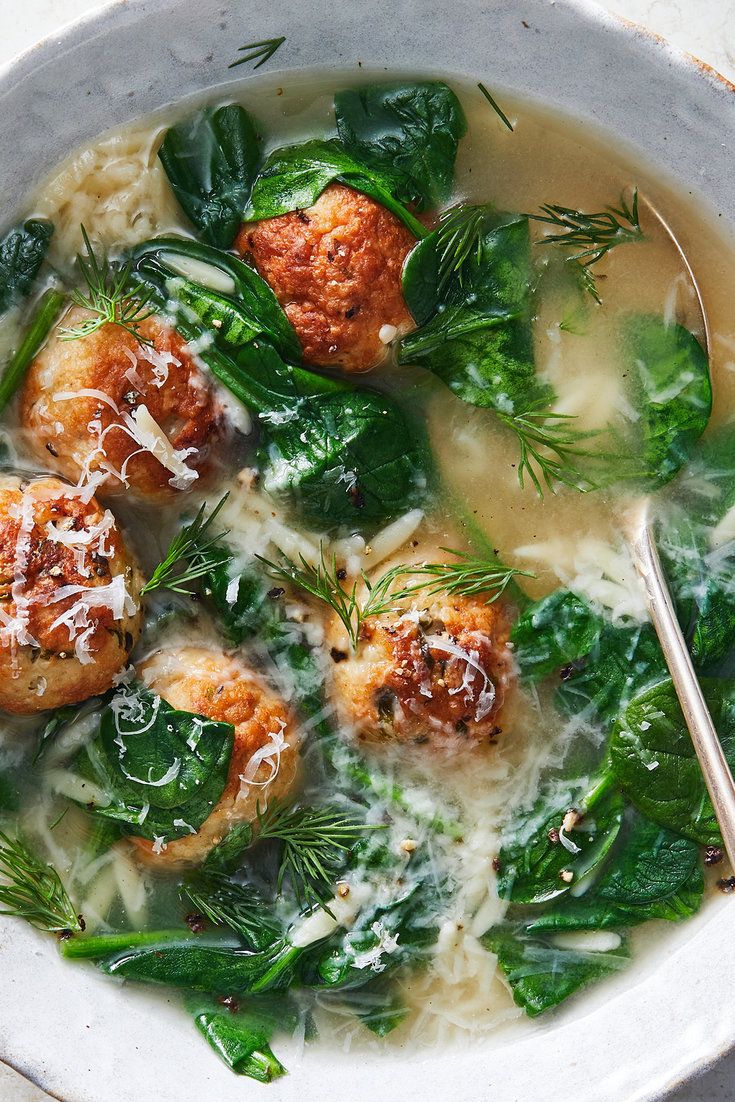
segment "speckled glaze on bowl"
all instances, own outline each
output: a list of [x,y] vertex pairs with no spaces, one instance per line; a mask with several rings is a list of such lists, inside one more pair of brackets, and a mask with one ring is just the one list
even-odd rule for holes
[[[692,191],[720,217],[724,232],[735,230],[735,176],[730,153],[735,146],[735,96],[731,85],[694,60],[588,3],[560,0],[237,0],[121,0],[33,48],[0,72],[0,185],[3,224],[13,216],[31,186],[70,149],[101,132],[181,98],[243,82],[244,69],[227,70],[239,45],[286,32],[289,38],[269,66],[270,73],[316,67],[335,72],[335,85],[362,62],[366,68],[439,72],[489,83],[496,92],[517,94],[577,118],[660,169],[671,182]],[[498,1037],[462,1050],[334,1053],[323,1048],[284,1057],[292,1074],[267,1088],[237,1078],[217,1063],[175,1002],[131,987],[123,996],[116,984],[88,969],[61,962],[51,941],[10,920],[0,923],[0,1057],[65,1102],[230,1102],[260,1093],[271,1102],[317,1101],[398,1102],[416,1096],[428,1102],[588,1102],[649,1102],[716,1058],[735,1042],[735,955],[727,950],[735,935],[735,903],[724,897],[655,947],[634,971],[602,985],[520,1037]]]

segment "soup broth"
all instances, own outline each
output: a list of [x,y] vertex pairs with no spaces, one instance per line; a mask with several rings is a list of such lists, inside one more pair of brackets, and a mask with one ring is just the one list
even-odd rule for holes
[[[487,402],[466,399],[480,369],[454,350],[462,366],[443,376],[442,348],[411,358],[411,335],[387,319],[386,357],[367,374],[310,364],[314,379],[339,378],[348,396],[366,386],[401,416],[393,431],[428,459],[421,473],[399,473],[401,504],[366,522],[360,470],[342,466],[344,491],[357,506],[353,521],[333,520],[319,496],[334,467],[309,484],[309,510],[282,490],[303,457],[283,448],[274,461],[274,429],[303,418],[302,448],[319,396],[295,392],[269,412],[239,399],[206,357],[214,350],[251,371],[239,349],[269,344],[269,322],[255,327],[251,343],[227,343],[226,298],[237,298],[232,272],[153,249],[148,269],[140,245],[160,235],[202,236],[181,208],[159,154],[166,131],[202,107],[174,107],[76,152],[29,198],[27,215],[53,222],[53,238],[33,296],[52,286],[78,295],[28,370],[39,375],[34,404],[108,403],[103,371],[85,384],[79,367],[99,332],[124,329],[131,367],[127,437],[166,472],[155,494],[142,495],[110,457],[101,482],[76,454],[63,466],[63,449],[29,420],[31,373],[4,416],[5,467],[23,496],[39,472],[96,493],[145,578],[142,634],[106,684],[51,711],[42,702],[56,671],[36,680],[34,714],[3,715],[0,739],[0,821],[55,867],[84,925],[61,943],[65,955],[95,958],[112,974],[182,987],[197,1023],[269,1011],[297,1036],[336,1036],[339,1043],[432,1044],[488,1033],[552,1007],[585,983],[630,965],[640,941],[667,936],[664,922],[698,910],[704,883],[724,877],[712,816],[660,810],[661,793],[641,786],[641,768],[658,785],[666,746],[646,737],[657,714],[682,727],[625,540],[630,508],[645,493],[656,497],[660,539],[688,635],[727,725],[735,615],[730,566],[735,477],[726,444],[735,402],[732,249],[709,212],[601,138],[523,102],[502,101],[509,128],[479,89],[451,82],[467,118],[450,189],[439,204],[403,204],[432,233],[447,210],[481,206],[495,235],[506,211],[529,226],[527,281],[513,309],[495,303],[456,343],[527,324],[539,401],[522,409],[496,400],[504,381],[482,368]],[[322,75],[248,83],[233,99],[252,113],[266,156],[294,143],[335,137],[334,93],[355,83]],[[161,444],[160,418],[143,422],[140,370],[167,380],[188,366],[187,354],[214,393],[212,413],[192,381],[181,419],[212,416],[204,432]],[[136,276],[108,319],[74,264],[78,253],[102,264],[132,255]],[[481,256],[484,239],[467,233],[470,244],[445,282],[456,291],[433,312],[441,324],[461,300],[460,323],[477,305],[461,283],[463,268],[510,264],[507,253]],[[224,775],[209,749],[183,784],[183,758],[227,738],[230,723],[249,748],[227,783],[236,787],[222,823]],[[161,700],[186,717],[182,751],[136,751],[160,717]],[[612,210],[619,229],[609,249],[571,230],[573,216]],[[0,320],[0,347],[7,359],[27,327],[32,299],[13,305]],[[662,853],[670,886],[642,885],[632,853],[636,846]],[[655,323],[664,352],[633,350],[624,334],[633,314]],[[27,581],[22,530],[12,549],[8,597],[17,605]],[[211,954],[275,954],[253,980]],[[189,983],[171,955],[193,939],[205,956]],[[419,643],[426,677],[407,706],[401,693],[415,656]],[[263,591],[247,624],[240,579],[256,576]],[[145,328],[153,310],[181,332],[176,344]],[[200,783],[215,792],[192,826],[187,817]],[[98,413],[91,405],[68,430],[83,441]],[[77,645],[91,613],[69,628],[69,650],[89,668]],[[9,654],[28,645],[4,622],[3,645]],[[186,280],[221,297],[203,311]],[[644,464],[647,445],[672,468],[666,476]],[[708,347],[688,264],[696,277],[708,318]],[[257,365],[251,376],[267,387],[280,369]],[[311,203],[294,203],[304,214],[303,235],[315,232]],[[385,446],[378,421],[361,456]],[[360,89],[387,83],[385,74],[360,74]],[[343,165],[337,186],[364,193]],[[191,550],[169,550],[184,526]],[[674,442],[666,435],[677,416],[686,423]],[[709,418],[706,407],[707,363],[714,398]],[[208,468],[189,476],[199,448]],[[309,852],[325,871],[305,874]],[[263,252],[245,256],[264,275]],[[166,292],[144,298],[145,279]],[[394,570],[381,604],[378,583]],[[690,797],[704,791],[693,772]],[[265,1078],[280,1073],[268,1055]]]

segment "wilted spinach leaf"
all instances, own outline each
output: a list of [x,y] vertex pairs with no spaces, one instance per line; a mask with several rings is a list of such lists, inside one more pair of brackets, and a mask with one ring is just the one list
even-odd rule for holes
[[641,455],[642,474],[649,487],[658,487],[669,481],[688,460],[695,443],[707,426],[712,406],[712,391],[706,354],[694,335],[678,324],[667,324],[662,318],[646,315],[635,315],[627,320],[624,332],[624,341],[631,374],[634,380],[634,402],[640,416],[633,429]]
[[[603,781],[586,794],[582,787],[570,785],[567,796],[563,802],[542,797],[531,809],[515,817],[508,825],[499,855],[498,888],[500,896],[513,902],[527,904],[544,902],[564,894],[604,859],[614,842],[620,828],[623,812],[623,802],[619,793]],[[575,808],[582,817],[567,831],[563,825],[568,812]]]
[[119,688],[102,712],[98,734],[80,753],[76,768],[102,788],[110,802],[93,808],[97,815],[125,824],[129,832],[152,840],[159,837],[167,841],[186,836],[200,827],[222,795],[227,781],[233,742],[233,726],[174,708],[141,685]]
[[416,246],[408,258],[403,272],[403,290],[407,305],[421,326],[400,341],[398,362],[420,364],[433,372],[459,397],[470,404],[508,414],[524,412],[552,399],[551,389],[536,376],[532,342],[530,293],[532,278],[528,221],[525,216],[499,213],[489,208],[462,208],[461,217],[477,216],[472,231],[476,239],[458,268],[447,261],[447,226],[441,226]]
[[[702,844],[719,844],[720,836],[716,818],[672,682],[667,679],[634,697],[614,728],[610,748],[611,763],[616,779],[631,801],[650,819]],[[731,768],[735,767],[735,683],[702,678],[702,688],[725,755]]]
[[514,626],[510,637],[514,647],[514,655],[524,679],[536,682],[589,655],[596,645],[604,626],[604,620],[580,597],[568,590],[560,589],[527,607]]
[[48,249],[54,230],[53,223],[38,219],[30,219],[10,229],[0,241],[0,314],[28,295],[38,274],[39,269]]
[[526,607],[514,628],[511,636],[522,677],[536,682],[563,670],[563,680],[556,691],[556,702],[569,715],[584,713],[593,721],[609,721],[618,717],[633,694],[646,685],[669,675],[655,632],[650,625],[615,626],[583,599],[570,591],[562,589]]
[[20,792],[16,780],[9,771],[4,771],[0,773],[0,816],[5,812],[14,812],[18,810],[20,805]]
[[[267,339],[282,356],[298,362],[302,356],[299,341],[286,315],[268,284],[250,267],[237,257],[210,246],[172,235],[167,235],[142,243],[132,253],[137,275],[155,290],[162,299],[172,304],[179,322],[198,320],[212,334],[217,345],[225,350],[245,344],[257,338]],[[177,258],[207,265],[229,276],[234,284],[234,294],[221,293],[176,273],[171,266]]]
[[399,218],[416,237],[423,237],[426,231],[423,226],[394,195],[391,178],[384,173],[361,163],[351,156],[338,141],[313,139],[301,144],[277,149],[270,154],[254,184],[244,221],[256,221],[272,218],[312,206],[331,182],[340,182],[374,199]]
[[159,152],[159,156],[179,203],[206,243],[221,248],[229,248],[238,231],[260,159],[260,140],[250,116],[241,106],[231,104],[216,108],[207,108],[178,123],[167,131]]
[[687,633],[691,654],[699,670],[718,672],[717,668],[731,652],[735,644],[735,544],[727,515],[735,504],[735,439],[732,426],[725,426],[706,434],[695,447],[690,462],[672,487],[676,508],[670,508],[660,534],[660,548],[670,580],[676,591],[678,607],[686,612],[680,618]]
[[530,936],[522,927],[502,926],[491,930],[481,938],[485,946],[497,955],[499,965],[510,985],[515,1003],[522,1007],[530,1017],[534,1017],[554,1007],[588,984],[618,971],[628,964],[629,953],[624,942],[618,947],[607,951],[598,951],[564,948],[556,945],[549,939]]
[[570,716],[585,712],[591,720],[611,722],[619,716],[633,695],[643,687],[668,676],[668,671],[655,631],[650,624],[621,627],[606,622],[596,642],[585,660],[569,671],[566,679],[559,686],[556,693],[557,704]]
[[387,1036],[406,1020],[411,1010],[405,1005],[400,990],[396,990],[392,975],[384,978],[379,976],[363,988],[353,993],[349,1001],[349,1006],[367,1029],[377,1036],[382,1038]]
[[198,1029],[212,1048],[234,1072],[264,1083],[284,1075],[286,1070],[273,1054],[269,1043],[277,1033],[293,1033],[299,1024],[301,1013],[298,1007],[288,996],[275,994],[249,998],[232,1011],[214,999],[191,995],[187,998],[186,1003]]
[[268,628],[274,613],[274,603],[266,594],[272,586],[259,570],[239,566],[235,555],[224,547],[219,555],[219,563],[203,578],[203,591],[217,613],[218,621],[230,643],[236,646],[257,635],[269,635]]
[[33,758],[34,765],[39,761],[48,748],[67,728],[87,714],[98,711],[105,699],[104,697],[95,697],[78,704],[64,705],[52,712],[39,733],[37,748]]
[[[439,880],[430,859],[425,857],[413,860],[408,876],[400,875],[391,892],[377,891],[361,910],[350,930],[340,930],[326,942],[306,954],[300,963],[299,976],[306,986],[346,989],[361,989],[375,977],[375,971],[364,962],[376,961],[382,977],[404,964],[422,958],[436,941],[438,931],[437,920],[445,885]],[[396,875],[395,856],[384,842],[368,837],[355,848],[352,868],[358,871],[363,882],[384,884]]]
[[98,967],[107,974],[139,982],[160,984],[213,994],[246,994],[287,988],[293,978],[294,965],[305,949],[292,946],[285,938],[280,938],[267,949],[257,952],[191,940],[178,943],[162,942],[151,945],[134,946],[101,960]]
[[286,503],[307,521],[323,528],[325,524],[370,526],[397,515],[424,498],[429,476],[429,454],[421,428],[411,422],[391,398],[378,392],[360,388],[283,363],[271,347],[257,341],[234,352],[225,365],[205,351],[203,358],[215,373],[252,412],[257,413],[264,431],[260,453],[263,489]]
[[404,84],[369,85],[336,93],[334,100],[338,134],[344,146],[356,159],[378,170],[393,180],[394,193],[402,202],[416,205],[420,209],[436,207],[446,201],[452,190],[454,167],[458,143],[466,132],[466,119],[455,93],[445,83],[433,81]]
[[635,813],[630,821],[624,825],[613,852],[599,878],[578,898],[566,897],[556,905],[527,924],[528,932],[574,929],[603,929],[632,926],[651,919],[680,920],[698,911],[703,896],[704,881],[700,851],[696,843]]

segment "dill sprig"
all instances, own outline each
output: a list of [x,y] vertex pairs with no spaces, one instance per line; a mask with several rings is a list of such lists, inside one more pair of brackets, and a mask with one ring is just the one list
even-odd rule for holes
[[[315,566],[301,556],[299,565],[288,559],[275,563],[260,557],[273,576],[297,586],[332,608],[345,628],[353,650],[357,650],[363,623],[367,617],[383,615],[395,610],[400,603],[420,593],[428,598],[444,592],[452,596],[475,596],[482,593],[488,594],[487,604],[497,599],[516,575],[532,576],[527,572],[472,558],[461,551],[442,548],[457,557],[457,562],[404,564],[388,569],[374,582],[362,571],[349,588],[344,589],[345,572],[337,566],[336,555],[328,563],[322,550],[319,561]],[[396,585],[404,577],[417,578],[412,583],[401,587]],[[358,590],[363,586],[366,594],[361,601]]]
[[209,516],[205,520],[206,502],[202,505],[193,521],[182,528],[172,540],[165,555],[141,590],[142,595],[157,589],[165,589],[186,596],[191,596],[191,584],[199,578],[208,573],[220,562],[222,550],[221,541],[229,533],[225,530],[210,536],[211,527],[230,494],[225,493]]
[[587,213],[559,205],[548,204],[541,207],[541,213],[527,215],[532,220],[556,227],[562,232],[545,236],[538,243],[542,245],[557,245],[573,250],[568,257],[568,261],[580,265],[586,272],[582,285],[599,303],[600,297],[596,287],[594,274],[588,270],[611,250],[619,245],[641,240],[643,236],[638,214],[638,192],[635,188],[631,204],[621,195],[620,207],[609,207],[598,213]]
[[482,231],[486,214],[486,208],[461,204],[446,211],[441,217],[436,233],[438,265],[437,276],[437,289],[439,293],[443,292],[450,279],[456,275],[461,287],[463,280],[464,268],[468,260],[474,256],[478,264],[482,257]]
[[532,483],[540,498],[544,495],[543,483],[553,494],[560,483],[582,491],[595,489],[595,484],[580,471],[575,460],[596,455],[581,446],[582,442],[598,435],[595,431],[581,431],[569,427],[575,419],[572,415],[556,413],[543,409],[531,409],[523,413],[515,414],[498,413],[500,420],[517,435],[520,452],[517,473],[520,486],[524,488],[526,477]]
[[61,340],[75,340],[90,336],[108,324],[116,324],[133,336],[140,344],[150,346],[154,342],[141,336],[138,326],[155,312],[150,305],[152,290],[143,287],[133,275],[130,262],[122,263],[110,260],[104,255],[97,259],[84,225],[81,229],[87,256],[77,256],[77,265],[86,285],[86,291],[78,288],[71,292],[71,302],[95,315],[71,327],[62,327],[59,332]]
[[334,880],[342,866],[346,855],[369,827],[366,823],[330,807],[295,806],[273,799],[264,812],[257,808],[258,838],[278,840],[282,845],[277,887],[281,891],[284,880],[288,877],[299,905],[318,904],[324,906],[333,893]]
[[507,129],[513,132],[514,128],[507,116],[500,107],[497,102],[483,83],[478,83],[478,88],[484,97],[503,122]]
[[0,831],[0,875],[5,882],[0,881],[0,914],[21,917],[37,929],[47,932],[72,933],[82,932],[85,928],[83,919],[78,915],[58,873],[53,866],[43,861],[20,838],[12,839]]
[[252,887],[233,882],[225,874],[207,873],[181,885],[180,897],[188,902],[213,925],[224,925],[238,933],[256,949],[262,949],[271,944],[278,936],[280,931],[267,913],[265,901]]
[[256,60],[255,70],[269,60],[286,40],[286,35],[244,45],[238,48],[238,52],[246,54],[229,65],[230,69]]

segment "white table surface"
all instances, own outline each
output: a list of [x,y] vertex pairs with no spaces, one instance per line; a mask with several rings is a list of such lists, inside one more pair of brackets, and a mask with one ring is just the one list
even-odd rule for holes
[[[708,63],[735,82],[735,0],[602,0],[602,6],[613,12],[640,23]],[[20,0],[0,0],[0,63],[66,23],[100,6],[97,0]],[[675,1092],[668,1102],[732,1102],[735,1097],[735,1052],[696,1082]],[[0,1101],[5,1102],[41,1102],[49,1097],[30,1087],[0,1065]],[[506,0],[511,4],[522,4],[523,0]]]

